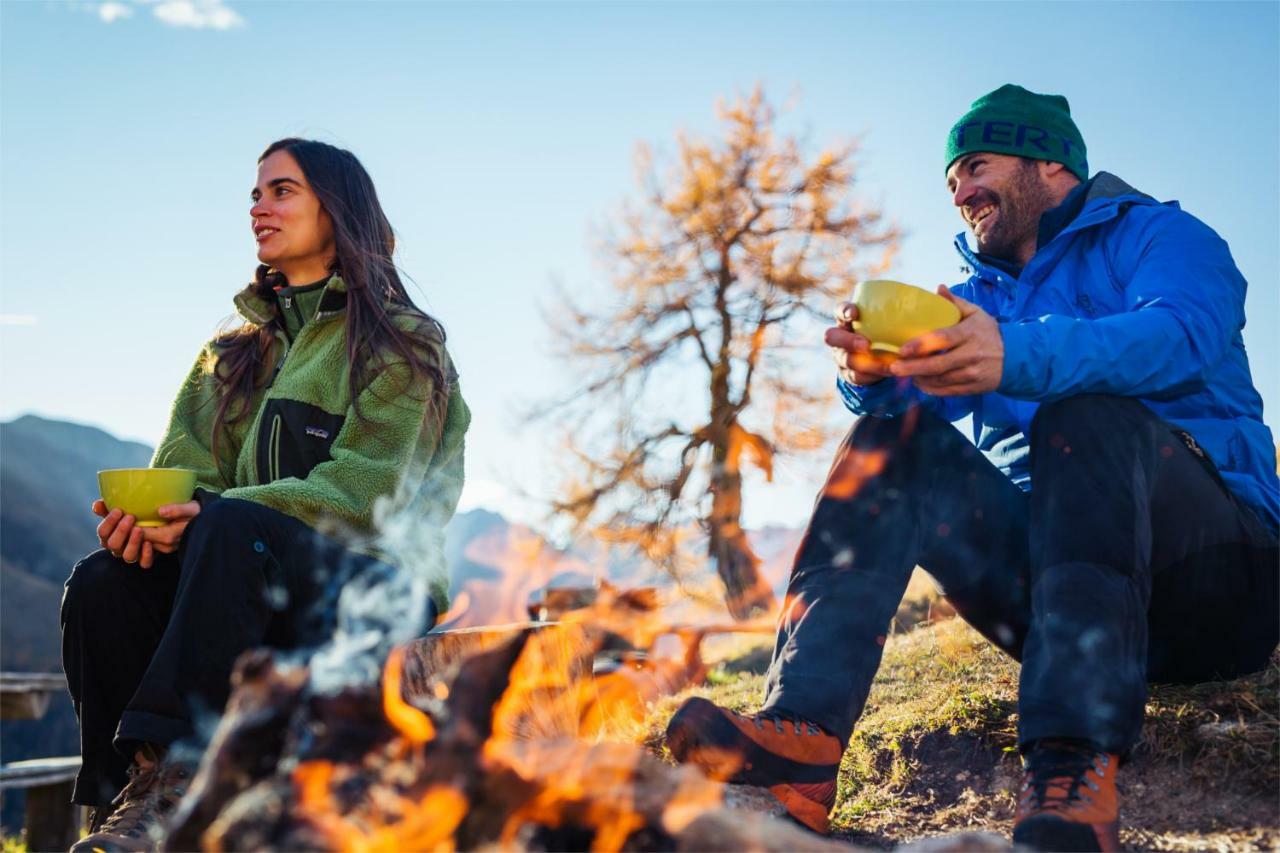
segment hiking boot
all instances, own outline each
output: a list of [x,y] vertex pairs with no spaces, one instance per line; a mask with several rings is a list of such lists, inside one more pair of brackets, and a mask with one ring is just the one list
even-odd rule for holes
[[1029,751],[1025,761],[1025,779],[1016,813],[1012,839],[1015,844],[1043,851],[1116,851],[1120,849],[1118,831],[1118,797],[1115,780],[1119,760],[1117,755],[1099,752],[1091,746],[1082,742],[1047,741]]
[[835,802],[837,777],[843,750],[842,742],[811,722],[768,711],[747,715],[720,708],[706,699],[694,697],[686,701],[673,716],[666,730],[666,743],[677,761],[700,766],[710,778],[729,783],[750,785],[768,789],[782,803],[792,818],[812,830],[824,834],[828,831],[828,814]]
[[[191,767],[181,762],[166,762],[148,745],[135,754],[135,762],[129,769],[129,781],[112,803],[114,809],[91,833],[71,847],[71,853],[89,853],[96,850],[106,853],[130,853],[157,849],[165,820],[184,794],[191,775]],[[100,820],[96,814],[93,821]]]

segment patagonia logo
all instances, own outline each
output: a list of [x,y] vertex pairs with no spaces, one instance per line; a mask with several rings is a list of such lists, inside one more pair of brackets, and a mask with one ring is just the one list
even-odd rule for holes
[[[1030,147],[1044,153],[1060,153],[1070,160],[1082,160],[1081,154],[1068,138],[1037,126],[1007,121],[991,120],[968,122],[955,128],[955,145],[962,150],[966,147],[966,137],[971,128],[975,134],[980,134],[980,143],[1010,146],[1022,149]],[[970,137],[969,146],[979,144]]]
[[327,430],[318,427],[310,426],[306,426],[305,431],[306,435],[322,439],[328,439],[330,434]]

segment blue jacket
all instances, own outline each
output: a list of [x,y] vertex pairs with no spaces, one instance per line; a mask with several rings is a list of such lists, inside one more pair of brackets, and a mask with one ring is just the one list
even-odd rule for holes
[[1104,171],[1094,178],[1081,211],[1062,231],[1039,248],[1017,279],[981,261],[960,233],[955,244],[973,274],[951,291],[978,305],[999,321],[1005,349],[1002,380],[996,392],[959,397],[936,397],[920,391],[908,380],[886,380],[866,387],[836,382],[847,407],[856,414],[898,415],[912,404],[924,404],[954,423],[972,414],[973,442],[1022,489],[1030,489],[1028,434],[1037,405],[1086,392],[1137,397],[1163,419],[1191,433],[1216,464],[1229,488],[1274,528],[1280,521],[1280,499],[1274,438],[1262,419],[1263,402],[1253,384],[1242,336],[1246,284],[1221,237],[1174,202],[1159,203]]

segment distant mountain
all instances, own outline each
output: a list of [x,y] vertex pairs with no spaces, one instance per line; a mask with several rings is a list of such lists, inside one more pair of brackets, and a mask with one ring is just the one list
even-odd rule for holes
[[121,441],[94,427],[61,422],[28,415],[0,426],[0,556],[8,566],[60,586],[75,561],[97,545],[90,505],[98,496],[96,471],[107,468],[146,467],[152,450],[141,443]]
[[[142,443],[118,440],[101,429],[28,415],[0,425],[0,669],[61,672],[59,609],[62,585],[75,562],[97,547],[91,504],[98,496],[96,471],[107,468],[146,467],[153,451]],[[529,598],[549,586],[590,586],[605,578],[622,587],[671,585],[670,579],[656,575],[637,559],[590,544],[561,551],[551,546],[535,531],[483,508],[457,514],[446,531],[446,558],[450,569],[453,624],[493,624],[527,619]],[[0,756],[5,762],[23,758],[78,753],[78,735],[69,699],[56,700],[44,720],[0,722]],[[781,595],[799,531],[770,527],[753,535],[766,575]],[[21,797],[5,795],[3,818],[6,827],[21,821]]]
[[[146,445],[116,439],[98,428],[26,416],[0,426],[0,667],[5,670],[61,672],[59,611],[63,583],[75,562],[97,546],[90,504],[98,496],[97,469],[147,466],[152,452]],[[35,757],[78,753],[78,734],[69,697],[57,697],[41,721],[0,721],[0,756],[5,762]],[[21,822],[22,797],[6,792],[3,822],[10,829]]]

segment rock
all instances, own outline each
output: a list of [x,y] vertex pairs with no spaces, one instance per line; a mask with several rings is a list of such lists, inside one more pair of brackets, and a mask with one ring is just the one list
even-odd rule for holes
[[1013,849],[1009,840],[1001,836],[987,832],[970,831],[922,839],[894,848],[895,853],[950,853],[950,851],[972,851],[972,853],[983,853],[999,851],[1009,851]]
[[786,810],[778,799],[766,789],[745,785],[726,785],[724,789],[724,804],[727,808],[751,812],[779,818],[786,816]]
[[1250,730],[1250,726],[1244,722],[1234,721],[1223,721],[1221,722],[1206,723],[1197,727],[1196,734],[1203,740],[1222,740],[1246,735]]

